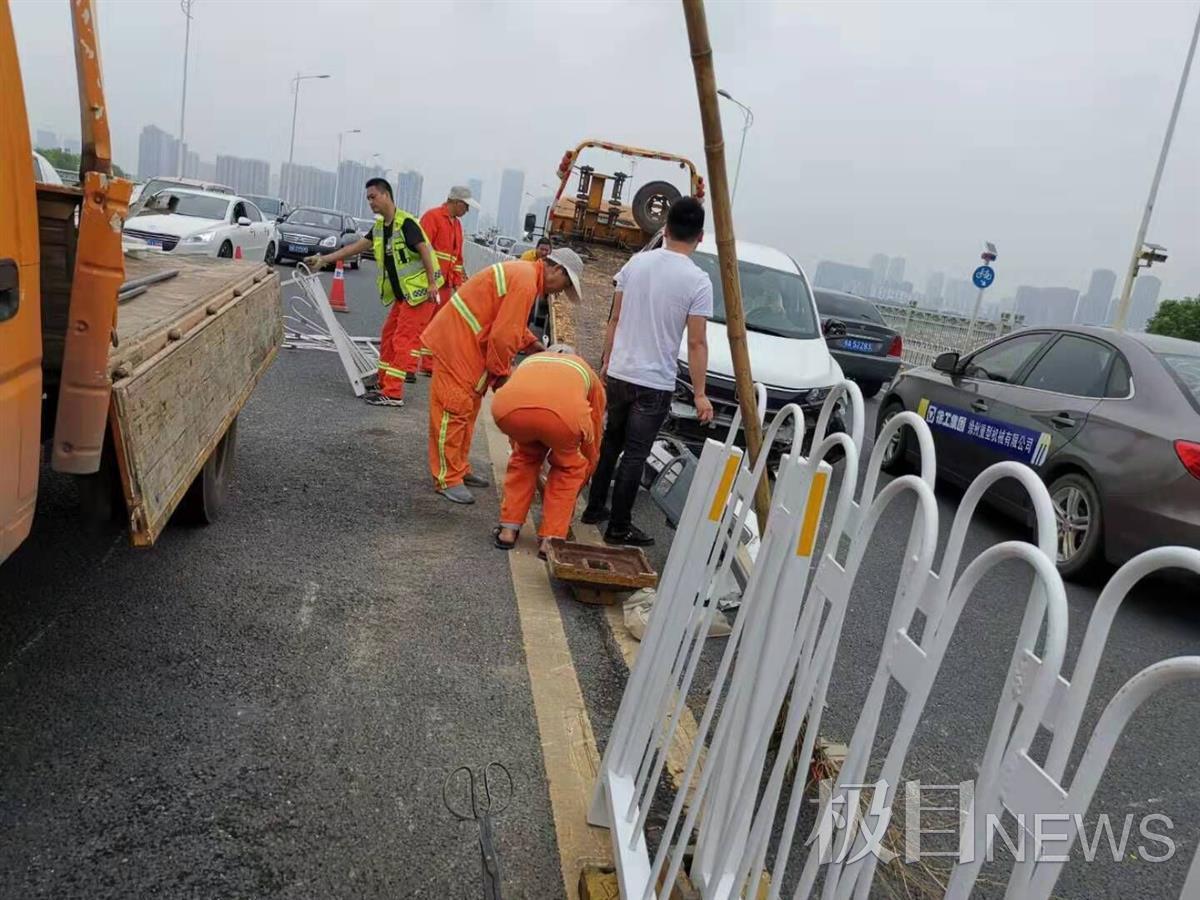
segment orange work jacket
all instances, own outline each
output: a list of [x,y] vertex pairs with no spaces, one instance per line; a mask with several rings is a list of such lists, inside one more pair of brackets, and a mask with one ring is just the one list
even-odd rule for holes
[[447,205],[443,204],[428,210],[421,216],[420,223],[429,240],[443,275],[443,284],[451,289],[458,287],[465,281],[463,254],[463,232],[460,220],[449,213]]
[[438,365],[463,386],[483,395],[491,382],[509,375],[514,356],[535,339],[526,326],[533,306],[544,289],[544,261],[528,262],[514,260],[488,266],[465,281],[433,318],[421,335],[422,345],[432,351]]

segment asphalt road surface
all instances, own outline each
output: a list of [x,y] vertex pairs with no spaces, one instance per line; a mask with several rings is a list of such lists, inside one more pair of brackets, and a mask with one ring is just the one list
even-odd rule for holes
[[[495,491],[480,491],[474,508],[453,507],[431,492],[425,462],[427,380],[414,386],[406,409],[372,409],[355,400],[333,353],[284,350],[248,404],[239,422],[238,471],[226,517],[206,529],[171,526],[152,551],[133,551],[120,535],[81,530],[71,483],[45,469],[34,535],[0,570],[0,897],[479,897],[478,850],[473,826],[457,824],[441,806],[441,781],[453,766],[502,760],[514,774],[516,797],[496,825],[507,897],[552,899],[562,895],[556,839],[509,568],[488,534],[498,512]],[[1177,852],[1167,863],[1137,861],[1137,845],[1161,853],[1134,829],[1123,862],[1070,863],[1056,894],[1069,897],[1174,896],[1196,846],[1195,738],[1198,722],[1195,692],[1179,688],[1159,695],[1134,718],[1092,808],[1117,818],[1154,812],[1171,816]],[[971,778],[980,758],[1028,589],[1028,576],[1011,566],[991,577],[966,607],[911,753],[905,775],[945,785]],[[832,740],[847,740],[872,676],[907,531],[904,509],[896,509],[876,540],[852,597],[822,730]],[[1200,623],[1195,585],[1158,581],[1140,589],[1118,616],[1080,734],[1088,734],[1108,698],[1134,671],[1169,655],[1197,652]],[[560,591],[559,607],[593,729],[602,750],[626,675],[601,610],[582,606]],[[352,313],[342,319],[351,334],[376,334],[384,312],[375,298],[371,264],[346,276]],[[1024,535],[1022,528],[984,511],[973,528],[963,564],[991,543]],[[1071,585],[1069,671],[1098,590]],[[643,496],[635,519],[660,538],[651,555],[661,567],[672,534]],[[956,506],[956,492],[938,491],[943,542]],[[484,472],[488,453],[479,435],[472,457]],[[889,882],[880,878],[875,894],[889,896]]]

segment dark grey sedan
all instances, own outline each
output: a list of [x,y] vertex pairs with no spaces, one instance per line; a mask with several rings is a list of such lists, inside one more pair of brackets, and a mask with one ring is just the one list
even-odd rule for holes
[[[930,426],[935,443],[939,475],[964,485],[997,460],[1014,459],[1031,465],[1048,485],[1059,523],[1058,566],[1064,577],[1082,576],[1106,561],[1116,565],[1144,550],[1161,545],[1200,547],[1200,343],[1094,327],[1028,329],[1006,336],[962,358],[956,353],[943,353],[932,365],[903,372],[881,402],[878,427],[902,410],[915,410]],[[1007,480],[990,490],[986,498],[1007,512],[1028,519],[1031,513],[1020,486]],[[885,452],[885,468],[895,473],[907,469],[917,456],[915,441],[903,431]]]
[[866,399],[875,396],[884,384],[892,380],[901,368],[902,339],[895,330],[887,326],[875,305],[864,298],[828,289],[815,288],[813,294],[822,322],[822,331],[831,354],[838,362],[845,376],[857,383]]

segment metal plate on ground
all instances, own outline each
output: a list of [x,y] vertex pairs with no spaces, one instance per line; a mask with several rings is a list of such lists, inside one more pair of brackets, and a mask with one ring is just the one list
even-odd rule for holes
[[641,549],[633,547],[602,546],[554,539],[549,542],[547,560],[551,574],[560,580],[583,583],[587,585],[631,589],[656,586],[658,575]]

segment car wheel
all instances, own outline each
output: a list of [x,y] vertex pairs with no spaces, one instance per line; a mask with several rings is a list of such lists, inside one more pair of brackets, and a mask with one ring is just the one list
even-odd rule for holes
[[1092,573],[1102,560],[1102,536],[1103,522],[1099,495],[1093,483],[1083,474],[1071,472],[1057,478],[1051,483],[1049,490],[1055,513],[1058,538],[1056,563],[1063,578],[1080,578]]
[[187,524],[206,525],[218,520],[225,504],[228,485],[233,475],[237,433],[237,419],[235,418],[211,453],[180,503],[177,511],[181,520]]
[[[910,437],[908,428],[901,428],[893,435],[884,451],[880,469],[892,475],[900,475],[907,474],[911,469],[908,459],[908,450]],[[902,401],[893,399],[885,406],[878,420],[877,437],[887,423],[897,415],[905,410]]]
[[264,259],[267,264],[271,264],[276,261],[276,251],[274,243],[270,242],[267,246]]
[[868,399],[872,398],[878,394],[882,387],[882,381],[860,381],[859,386],[864,399]]
[[218,258],[233,258],[233,248],[231,242],[225,241],[220,247],[217,254]]

